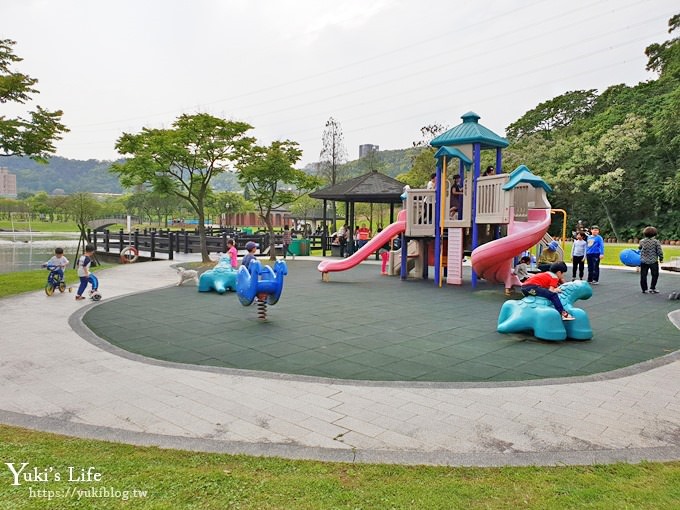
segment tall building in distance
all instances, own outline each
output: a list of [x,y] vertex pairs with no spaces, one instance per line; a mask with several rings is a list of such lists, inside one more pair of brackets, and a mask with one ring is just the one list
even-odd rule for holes
[[0,168],[0,196],[4,197],[17,198],[16,174],[11,174],[7,168]]
[[379,147],[378,145],[368,144],[364,144],[359,146],[359,157],[360,159],[364,157],[373,152],[377,152],[379,151]]

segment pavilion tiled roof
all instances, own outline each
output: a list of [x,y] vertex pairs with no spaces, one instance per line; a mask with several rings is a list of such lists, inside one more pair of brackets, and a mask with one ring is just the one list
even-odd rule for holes
[[401,194],[403,193],[404,183],[393,178],[375,171],[368,173],[323,189],[310,193],[310,197],[317,199],[323,199],[336,201],[370,203],[401,203]]

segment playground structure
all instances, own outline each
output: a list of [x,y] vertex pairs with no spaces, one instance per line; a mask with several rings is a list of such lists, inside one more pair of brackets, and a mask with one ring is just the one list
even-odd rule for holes
[[267,319],[267,304],[271,305],[275,305],[279,300],[283,290],[284,277],[287,275],[287,266],[285,262],[281,260],[277,260],[274,265],[274,269],[266,265],[262,265],[258,260],[254,260],[249,263],[248,267],[242,266],[239,269],[237,279],[237,293],[239,300],[243,306],[250,306],[257,297],[258,314],[258,318],[263,321]]
[[550,341],[562,341],[568,338],[575,340],[588,340],[592,338],[593,334],[587,313],[583,310],[572,305],[576,300],[592,298],[592,287],[585,281],[576,281],[560,285],[561,291],[559,297],[566,311],[574,317],[574,321],[563,321],[561,315],[552,305],[548,299],[537,296],[527,296],[520,300],[508,300],[502,305],[498,320],[497,332],[502,333],[514,333],[531,332],[538,338]]
[[204,272],[199,276],[198,292],[207,292],[214,290],[219,294],[223,294],[228,290],[237,291],[237,271],[231,267],[230,258],[223,254],[214,268]]
[[[521,284],[512,271],[514,258],[537,244],[539,253],[553,240],[547,233],[551,223],[551,207],[546,195],[552,188],[523,164],[507,175],[502,170],[502,149],[508,147],[508,142],[479,123],[480,117],[472,111],[462,115],[462,123],[433,139],[429,144],[438,149],[435,155],[437,164],[435,189],[408,189],[396,222],[387,227],[351,256],[341,260],[323,260],[318,267],[324,281],[328,281],[330,272],[347,270],[361,262],[397,235],[402,235],[400,253],[391,252],[387,274],[394,274],[398,266],[401,279],[406,279],[411,271],[422,271],[422,278],[427,279],[428,266],[434,266],[434,284],[462,284],[462,266],[465,253],[471,253],[473,288],[480,277],[490,283],[503,283],[507,292]],[[495,175],[481,176],[481,150],[495,150]],[[458,184],[460,191],[452,192],[453,175],[459,176]],[[562,249],[558,248],[559,255],[563,259]]]

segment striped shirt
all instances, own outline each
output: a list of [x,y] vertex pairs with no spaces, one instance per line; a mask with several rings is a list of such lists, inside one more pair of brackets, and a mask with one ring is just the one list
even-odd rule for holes
[[656,263],[657,261],[663,261],[663,253],[661,245],[657,239],[653,238],[643,238],[640,242],[639,246],[641,263],[650,265]]

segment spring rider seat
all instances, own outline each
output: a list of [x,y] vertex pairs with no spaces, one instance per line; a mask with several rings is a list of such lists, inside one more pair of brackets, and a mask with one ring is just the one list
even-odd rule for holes
[[287,266],[285,262],[281,260],[276,260],[273,271],[268,265],[263,265],[257,260],[252,260],[246,269],[245,265],[239,268],[237,280],[237,294],[240,301],[243,306],[250,306],[257,297],[258,314],[258,318],[264,321],[267,317],[267,304],[273,305],[277,303],[283,290],[284,275],[287,275]]
[[592,288],[586,281],[576,281],[563,284],[560,287],[563,291],[558,295],[566,311],[576,318],[572,321],[563,321],[559,313],[552,305],[548,299],[537,296],[527,296],[520,300],[509,300],[504,303],[499,314],[497,330],[500,333],[511,333],[532,332],[537,338],[550,341],[562,341],[568,338],[575,340],[588,340],[592,338],[593,334],[587,313],[583,310],[573,306],[574,301],[581,299],[589,299],[592,295]]
[[218,294],[223,294],[228,290],[237,291],[237,271],[231,267],[229,257],[223,254],[220,258],[217,264],[213,269],[206,271],[199,276],[198,292],[208,292],[214,289]]

